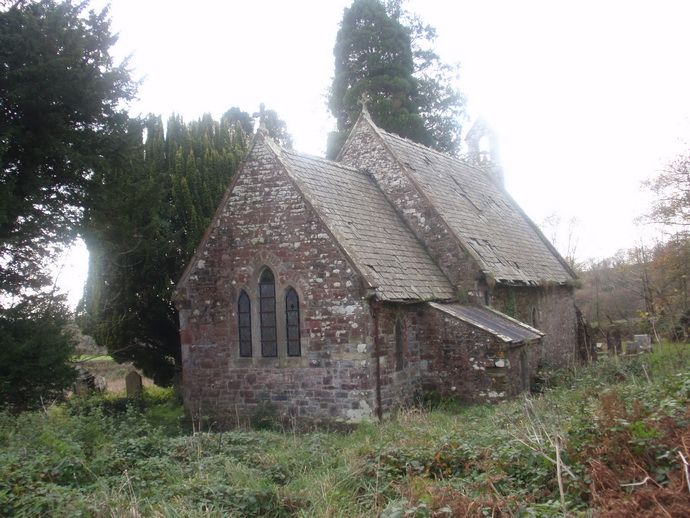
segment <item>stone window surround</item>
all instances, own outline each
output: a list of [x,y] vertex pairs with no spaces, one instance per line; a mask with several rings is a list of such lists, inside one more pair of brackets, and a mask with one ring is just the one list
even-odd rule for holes
[[[264,262],[254,270],[250,285],[238,285],[234,302],[236,308],[241,292],[246,292],[250,301],[252,356],[241,356],[239,349],[239,335],[237,331],[231,342],[235,361],[240,363],[283,364],[287,361],[289,365],[293,363],[301,365],[306,354],[303,326],[304,295],[299,282],[292,282],[290,278],[281,283],[281,276],[277,273],[281,270],[270,263]],[[274,276],[275,288],[275,300],[276,306],[275,310],[277,325],[276,331],[277,339],[277,356],[270,357],[262,356],[261,341],[259,291],[259,280],[264,269],[270,269]],[[287,356],[286,294],[289,289],[293,289],[297,294],[299,301],[300,339],[300,356]],[[235,314],[235,327],[239,322],[239,315]]]

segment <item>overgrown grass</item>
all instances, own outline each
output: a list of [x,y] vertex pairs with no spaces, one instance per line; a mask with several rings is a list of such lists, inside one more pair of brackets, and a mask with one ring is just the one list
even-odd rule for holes
[[649,355],[628,359],[611,358],[594,365],[550,374],[544,394],[495,405],[460,406],[449,402],[432,409],[409,408],[383,424],[363,424],[351,433],[237,430],[220,433],[189,433],[171,391],[149,388],[139,403],[115,396],[81,400],[14,417],[0,413],[0,515],[33,516],[343,516],[552,516],[621,513],[636,516],[657,511],[659,515],[688,516],[690,502],[680,453],[687,458],[690,445],[690,346],[666,345]]

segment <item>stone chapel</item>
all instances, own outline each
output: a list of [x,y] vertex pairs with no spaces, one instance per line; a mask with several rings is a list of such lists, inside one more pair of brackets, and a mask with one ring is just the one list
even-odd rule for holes
[[189,413],[229,420],[250,417],[262,405],[270,404],[281,417],[313,422],[352,422],[381,418],[426,392],[472,402],[501,400],[528,390],[540,363],[560,367],[577,360],[577,321],[572,287],[575,276],[569,266],[505,190],[501,176],[377,128],[365,108],[335,162],[283,149],[260,130],[177,287],[175,301],[179,311],[182,348],[184,405]]

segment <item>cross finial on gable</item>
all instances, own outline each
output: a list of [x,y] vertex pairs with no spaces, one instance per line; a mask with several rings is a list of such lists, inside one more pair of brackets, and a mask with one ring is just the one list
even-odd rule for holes
[[368,93],[369,92],[364,91],[361,95],[359,99],[358,104],[360,104],[362,108],[362,112],[367,116],[369,116],[370,115],[368,109],[368,104],[371,99]]
[[260,103],[260,107],[258,112],[254,112],[252,115],[253,118],[259,118],[259,127],[256,133],[261,133],[268,136],[268,130],[266,124],[266,112],[264,103]]

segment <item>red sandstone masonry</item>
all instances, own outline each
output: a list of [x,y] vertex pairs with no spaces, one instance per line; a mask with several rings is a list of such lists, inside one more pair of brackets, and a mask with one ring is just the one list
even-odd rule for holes
[[[543,352],[541,343],[537,341],[529,344],[508,344],[493,335],[422,303],[410,305],[381,304],[379,311],[379,329],[381,340],[381,390],[383,407],[386,412],[409,404],[423,392],[434,392],[442,397],[448,397],[470,402],[492,402],[511,397],[528,390],[537,370],[539,360]],[[400,371],[395,370],[394,339],[394,325],[397,318],[403,322],[404,354],[404,368]]]
[[[269,146],[258,137],[200,251],[196,256],[178,296],[183,347],[184,391],[185,405],[190,413],[230,417],[251,415],[260,403],[271,403],[279,414],[307,419],[328,418],[346,420],[372,417],[374,406],[371,318],[361,279],[314,212],[305,202]],[[257,284],[261,269],[271,267],[276,279],[276,307],[279,349],[279,358],[261,358]],[[302,357],[287,357],[285,345],[284,309],[284,294],[290,286],[300,295]],[[239,358],[236,299],[243,288],[251,299],[253,348],[253,358]]]
[[[377,362],[374,334],[378,325],[380,397],[383,414],[411,402],[422,388],[468,401],[488,401],[512,396],[528,388],[541,356],[554,363],[567,363],[574,357],[575,325],[572,291],[569,287],[523,288],[493,287],[493,304],[505,313],[512,306],[516,318],[531,324],[531,309],[537,307],[537,327],[547,333],[543,345],[509,346],[493,335],[423,304],[403,304],[371,302],[365,298],[368,287],[332,235],[289,177],[273,149],[259,136],[213,221],[210,228],[180,284],[176,302],[180,313],[185,407],[190,414],[219,417],[229,424],[242,423],[263,404],[270,403],[279,415],[306,421],[352,421],[375,418],[377,409]],[[467,293],[489,289],[476,262],[464,251],[438,214],[407,177],[370,126],[357,127],[343,152],[343,160],[370,170],[390,201],[457,288]],[[270,267],[275,276],[279,353],[278,358],[261,358],[257,282],[263,267]],[[300,298],[301,357],[287,357],[285,343],[284,296],[289,286],[296,290]],[[243,288],[251,298],[253,358],[239,358],[237,319],[237,299]],[[402,320],[404,366],[395,370],[395,319]]]

